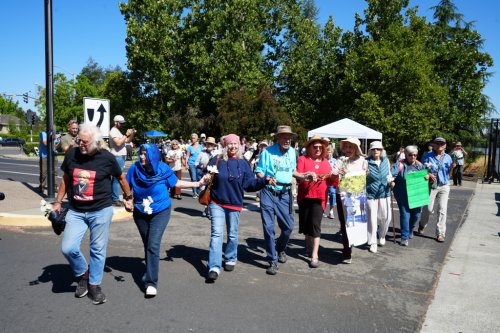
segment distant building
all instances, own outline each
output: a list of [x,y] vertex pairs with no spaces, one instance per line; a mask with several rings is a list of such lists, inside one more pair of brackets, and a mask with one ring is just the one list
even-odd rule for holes
[[0,134],[9,134],[9,126],[15,125],[19,131],[21,130],[23,123],[23,121],[17,117],[13,115],[7,114],[0,114]]

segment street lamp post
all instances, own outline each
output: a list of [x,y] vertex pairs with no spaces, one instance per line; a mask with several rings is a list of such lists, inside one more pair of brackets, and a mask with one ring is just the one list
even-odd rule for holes
[[55,180],[54,157],[53,141],[55,137],[53,122],[54,124],[53,105],[53,41],[52,18],[52,0],[45,0],[45,57],[46,79],[46,123],[47,145],[47,176],[48,198],[53,200],[55,197]]

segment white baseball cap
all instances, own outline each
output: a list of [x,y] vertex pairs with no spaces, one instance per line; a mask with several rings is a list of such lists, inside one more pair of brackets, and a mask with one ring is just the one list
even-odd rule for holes
[[113,120],[114,120],[114,122],[124,123],[126,122],[123,116],[119,115],[116,115]]

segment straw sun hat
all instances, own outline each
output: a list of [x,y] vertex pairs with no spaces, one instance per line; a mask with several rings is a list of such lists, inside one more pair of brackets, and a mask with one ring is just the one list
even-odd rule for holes
[[350,137],[346,139],[340,141],[340,146],[341,150],[343,150],[346,143],[348,143],[352,144],[356,146],[356,155],[360,156],[364,156],[364,155],[360,147],[361,143],[359,139],[352,137]]
[[328,146],[329,142],[329,141],[323,138],[318,135],[313,135],[309,140],[304,143],[304,147],[310,147],[308,146],[315,142],[320,142],[324,147]]

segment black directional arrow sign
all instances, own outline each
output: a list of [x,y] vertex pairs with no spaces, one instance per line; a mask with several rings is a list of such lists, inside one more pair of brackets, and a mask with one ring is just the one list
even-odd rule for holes
[[101,127],[102,124],[104,119],[104,114],[107,112],[103,104],[101,104],[98,109],[97,112],[100,113],[99,119],[96,126]]
[[110,123],[110,105],[109,100],[105,99],[99,99],[95,98],[85,97],[84,100],[84,122],[95,126],[99,127],[104,138],[109,137]]

